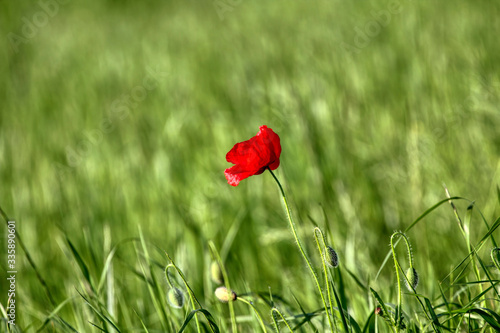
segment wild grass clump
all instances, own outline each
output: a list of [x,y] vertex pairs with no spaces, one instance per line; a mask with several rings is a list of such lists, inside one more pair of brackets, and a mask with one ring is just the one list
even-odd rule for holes
[[[188,281],[197,279],[184,275],[171,256],[155,245],[147,242],[140,229],[138,238],[119,243],[109,251],[106,262],[97,281],[79,250],[68,238],[66,243],[80,272],[82,279],[80,286],[76,288],[77,295],[87,306],[86,316],[88,324],[102,331],[125,331],[136,319],[129,318],[130,322],[117,319],[127,312],[127,308],[118,303],[115,287],[121,278],[114,274],[114,266],[118,265],[118,245],[133,247],[138,262],[125,264],[130,275],[135,275],[144,291],[143,301],[152,304],[154,311],[146,318],[140,308],[131,309],[145,332],[153,331],[158,327],[165,331],[182,332],[187,329],[199,332],[244,331],[281,331],[282,326],[292,332],[297,331],[368,332],[381,330],[418,332],[423,331],[496,331],[500,329],[498,278],[498,249],[494,234],[500,225],[500,217],[490,224],[479,214],[488,230],[475,241],[469,237],[473,204],[467,208],[464,223],[454,201],[466,199],[449,196],[428,209],[403,231],[394,232],[390,239],[390,250],[379,268],[380,274],[391,255],[394,263],[396,285],[375,288],[377,276],[370,282],[339,263],[338,253],[325,241],[334,235],[325,235],[320,227],[313,227],[318,253],[310,259],[302,247],[313,240],[300,241],[282,186],[273,174],[284,201],[290,228],[296,239],[296,243],[317,289],[309,296],[302,286],[292,286],[292,301],[272,292],[267,295],[246,285],[246,291],[238,296],[229,285],[241,285],[225,267],[224,262],[212,241],[207,244],[210,251],[209,265],[202,285],[209,286],[215,283],[213,296],[193,289]],[[414,266],[416,258],[407,235],[419,225],[430,221],[435,210],[445,203],[451,204],[452,210],[464,237],[464,243],[469,252],[452,263],[450,273],[438,281],[429,281],[423,268],[422,278]],[[56,326],[63,331],[76,331],[70,319],[59,316],[60,310],[70,302],[74,307],[79,303],[68,299],[59,304],[44,320],[38,331]],[[295,295],[317,300],[317,309],[307,311]],[[397,255],[402,240],[408,261],[404,265]],[[4,322],[5,330],[15,332],[20,329]],[[428,293],[434,283],[438,291],[437,296]],[[487,254],[484,249],[488,243],[496,246]],[[305,274],[304,268],[296,268],[294,274]],[[163,266],[165,281],[158,278]],[[408,292],[403,294],[402,283],[406,285]],[[426,285],[417,292],[418,283]],[[241,308],[237,303],[247,304],[248,308]],[[353,304],[362,299],[365,305]],[[262,312],[268,312],[270,316],[263,316]],[[41,274],[34,265],[35,270],[41,278]],[[3,214],[6,221],[10,220]]]

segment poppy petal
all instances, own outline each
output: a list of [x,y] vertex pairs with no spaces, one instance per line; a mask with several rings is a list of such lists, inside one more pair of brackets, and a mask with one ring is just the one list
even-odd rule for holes
[[230,185],[237,186],[240,181],[253,175],[257,175],[263,173],[268,167],[274,171],[280,164],[279,159],[281,152],[280,138],[273,130],[262,124],[257,135],[245,141],[235,144],[231,150],[226,155],[226,160],[231,163],[235,164],[234,166],[225,170],[225,175]]

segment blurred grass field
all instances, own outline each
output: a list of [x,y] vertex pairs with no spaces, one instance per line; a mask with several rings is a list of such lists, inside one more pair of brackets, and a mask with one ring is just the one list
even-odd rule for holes
[[[150,332],[166,330],[141,275],[140,229],[157,266],[152,271],[167,292],[163,269],[169,263],[160,249],[166,251],[181,268],[201,303],[212,313],[223,332],[229,328],[227,307],[216,300],[209,277],[210,255],[207,243],[211,239],[222,254],[232,287],[240,293],[278,294],[299,315],[294,296],[308,313],[321,307],[317,292],[289,230],[278,189],[269,173],[249,178],[233,189],[224,179],[225,154],[237,142],[251,138],[264,123],[280,135],[283,152],[277,174],[287,190],[295,220],[310,257],[320,270],[312,231],[315,223],[324,228],[339,253],[341,265],[395,304],[395,267],[389,263],[374,280],[387,252],[392,231],[403,230],[430,207],[446,197],[443,182],[453,195],[468,198],[454,202],[463,217],[471,201],[475,202],[471,220],[471,238],[474,245],[488,232],[480,213],[491,226],[500,213],[497,191],[500,181],[500,45],[498,41],[500,2],[479,0],[456,3],[399,0],[393,13],[389,2],[301,1],[144,1],[45,1],[35,2],[22,1],[1,3],[0,95],[0,206],[13,220],[53,298],[52,304],[21,248],[17,246],[17,328],[21,331],[71,331],[63,320],[80,332],[99,331],[89,323],[112,329],[95,314],[78,292],[93,294],[68,242],[86,264],[91,280],[98,282],[110,251],[117,245],[100,299],[123,332],[143,330],[141,319]],[[419,292],[432,299],[440,298],[439,282],[468,254],[451,207],[444,203],[408,232],[421,280]],[[351,316],[363,323],[375,309],[368,290],[361,288],[344,272],[345,294]],[[260,330],[248,306],[234,303],[241,331]],[[167,314],[177,330],[189,309],[167,309]],[[477,254],[491,266],[491,241]],[[0,304],[7,306],[7,284],[1,283]],[[6,238],[2,236],[0,253],[6,253]],[[307,324],[302,331],[314,331]],[[268,311],[263,320],[270,322]]]

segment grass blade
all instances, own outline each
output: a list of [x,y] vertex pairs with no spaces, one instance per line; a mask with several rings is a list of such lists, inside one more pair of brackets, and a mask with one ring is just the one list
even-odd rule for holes
[[198,312],[202,313],[206,318],[215,333],[220,333],[220,331],[212,315],[207,310],[199,308],[200,309],[193,310],[188,314],[183,324],[178,332],[178,333],[182,333],[185,330],[189,323]]
[[78,294],[82,297],[89,306],[98,316],[100,318],[111,325],[116,331],[120,333],[121,331],[114,322],[114,321],[109,318],[105,315],[99,310],[94,306],[91,303],[81,292],[77,290]]
[[72,253],[83,275],[90,286],[93,292],[96,293],[88,267],[83,259],[72,243],[66,235],[65,237],[66,241],[71,250]]

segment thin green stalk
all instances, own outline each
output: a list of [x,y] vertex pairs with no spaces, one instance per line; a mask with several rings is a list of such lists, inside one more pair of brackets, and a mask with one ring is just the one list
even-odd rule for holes
[[466,237],[465,235],[463,223],[458,213],[458,211],[452,200],[451,196],[445,184],[443,184],[443,185],[445,189],[446,196],[448,197],[448,201],[450,204],[454,212],[454,214],[455,216],[460,229],[461,230],[464,237]]
[[313,268],[311,263],[306,254],[302,246],[301,242],[299,238],[294,224],[286,197],[285,193],[281,184],[273,172],[268,168],[269,171],[278,185],[279,189],[280,189],[286,210],[289,223],[294,237],[298,247],[310,270],[320,294],[327,316],[332,332],[334,330],[334,326],[329,312],[328,311],[328,306],[324,296],[317,276]]
[[[398,307],[396,310],[396,327],[397,331],[399,331],[402,319],[402,307],[401,288],[401,284],[399,276],[399,271],[402,269],[397,259],[395,252],[395,247],[398,244],[399,240],[394,244],[394,237],[399,236],[403,238],[406,244],[407,248],[408,258],[410,268],[408,269],[413,270],[413,255],[411,250],[411,246],[407,236],[401,232],[395,232],[391,237],[391,249],[393,254],[393,258],[395,263],[396,271],[398,282]],[[421,306],[423,311],[425,315],[428,320],[432,321],[431,317],[428,313],[424,305],[420,299],[416,294],[416,284],[415,287],[406,274],[403,274],[407,285],[415,294],[417,300]],[[433,330],[440,333],[440,328],[432,322]]]
[[[453,210],[459,226],[460,232],[461,230],[463,236],[466,243],[467,250],[471,256],[472,265],[474,273],[478,281],[481,280],[479,269],[477,265],[475,257],[476,251],[470,240],[470,224],[472,212],[472,208],[474,207],[474,202],[471,203],[467,209],[466,217],[465,218],[465,222],[463,222],[458,213],[458,211],[451,198],[451,196],[446,185],[444,185],[445,189],[446,196],[449,198],[449,202]],[[481,284],[477,285],[481,294],[483,290]],[[486,300],[483,300],[483,306],[485,306]]]
[[277,313],[281,318],[289,330],[289,331],[293,333],[293,331],[291,327],[288,322],[280,311],[275,307],[274,306],[271,310],[271,313],[276,330],[279,333],[280,331],[279,324],[275,316],[275,313]]
[[[215,244],[211,241],[210,240],[208,244],[213,257],[219,266],[221,270],[223,276],[225,288],[229,291],[230,293],[232,289],[231,289],[228,276],[219,253],[216,249]],[[228,303],[231,321],[232,329],[233,332],[237,332],[237,328],[236,319],[233,302],[228,302]]]
[[322,249],[318,238],[318,232],[321,236],[321,239],[323,243],[323,249],[326,249],[326,243],[324,235],[322,231],[319,227],[315,227],[314,230],[314,234],[320,256],[321,260],[322,258],[322,263],[325,281],[326,286],[327,290],[327,294],[330,307],[330,309],[335,327],[335,331],[337,331],[335,316],[333,314],[333,299],[329,281],[328,276],[328,269],[327,269],[325,261],[326,261],[325,254]]
[[238,300],[249,305],[254,311],[257,317],[259,323],[264,333],[268,333],[267,332],[265,325],[261,316],[256,307],[249,301],[243,298],[239,297],[236,299]]
[[413,257],[411,254],[411,250],[409,242],[406,235],[401,232],[395,232],[391,237],[391,249],[395,266],[397,279],[398,289],[398,297],[396,309],[396,329],[399,333],[402,319],[402,293],[401,282],[399,273],[401,268],[397,259],[395,249],[394,241],[394,237],[397,236],[403,237],[406,243],[408,251],[409,262],[410,268],[413,268]]
[[[169,267],[173,267],[176,271],[180,277],[184,284],[188,293],[193,311],[197,310],[199,308],[203,308],[196,298],[193,291],[192,290],[186,280],[184,275],[180,269],[176,266],[173,260],[168,253],[165,252],[166,255],[170,262],[170,264],[166,266],[165,271],[165,275],[170,286],[172,286],[170,279],[168,275],[168,271]],[[197,314],[194,317],[196,324],[198,333],[200,333],[201,329],[199,321]],[[210,329],[214,332],[212,326],[209,324]]]
[[[151,278],[151,282],[149,282],[143,262],[139,259],[139,264],[150,295],[152,301],[155,309],[160,316],[160,322],[164,330],[166,330],[168,326],[169,320],[167,315],[165,311],[166,305],[162,302],[162,298],[160,296],[160,290],[156,279],[153,270],[153,265],[151,262],[151,258],[144,239],[141,227],[139,226],[140,245],[142,246],[143,255],[149,269],[149,274]],[[135,243],[134,246],[138,257],[140,257],[139,251]]]
[[[171,264],[168,264],[165,269],[165,275],[168,285],[170,289],[168,292],[169,293],[171,289],[175,288],[179,289],[176,287],[178,286],[177,282],[173,283],[171,280],[171,275],[168,273],[168,269],[171,267],[175,269],[175,266]],[[180,325],[175,315],[174,315],[169,311],[168,315],[170,315],[171,323],[170,322],[171,327],[176,327],[180,326]],[[168,294],[167,295],[167,300],[170,304],[171,301]],[[181,308],[183,305],[182,303]],[[179,305],[178,303],[177,306]]]
[[[471,257],[473,269],[477,280],[480,281],[481,279],[479,268],[477,264],[476,255],[476,251],[470,240],[470,225],[473,206],[474,208],[473,202],[467,209],[467,213],[466,213],[464,226],[465,230],[466,238],[466,242],[468,251],[472,254]],[[479,294],[483,292],[482,284],[478,284]],[[482,302],[482,307],[486,307],[486,298],[484,298]]]

